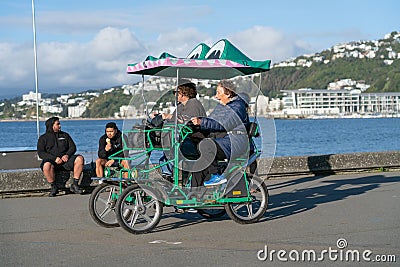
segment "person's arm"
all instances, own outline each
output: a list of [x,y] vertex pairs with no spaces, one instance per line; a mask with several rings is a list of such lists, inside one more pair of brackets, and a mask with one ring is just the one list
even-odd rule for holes
[[115,145],[112,150],[112,154],[119,152],[119,153],[114,156],[118,157],[122,157],[120,158],[128,157],[129,154],[127,150],[123,151],[124,147],[123,138],[126,140],[127,137],[120,132],[119,131],[117,139],[115,141]]
[[98,156],[98,157],[103,159],[107,159],[107,151],[105,150],[106,144],[106,139],[102,137],[99,139]]
[[191,118],[195,117],[199,117],[199,118],[203,117],[207,117],[207,115],[203,106],[200,101],[194,98],[193,99],[189,99],[185,106],[184,105],[184,109],[179,110],[178,115],[182,116],[186,121]]
[[68,143],[68,149],[66,153],[65,154],[69,156],[67,157],[70,157],[76,153],[76,146],[73,140],[69,134],[65,133]]
[[216,120],[212,118],[200,118],[200,124],[201,130],[206,130],[214,132],[215,131],[226,131],[224,127]]
[[158,114],[152,118],[151,123],[154,127],[161,127],[163,123],[163,118],[161,114]]
[[160,114],[162,115],[162,119],[165,120],[171,120],[173,116],[173,114],[169,114],[164,113]]
[[201,130],[205,130],[213,132],[222,131],[226,131],[222,124],[226,121],[228,116],[231,111],[224,105],[218,104],[210,115],[210,116],[205,118],[201,118],[201,123],[199,124],[201,129]]
[[224,106],[220,106],[217,110],[217,107],[210,118],[201,118],[201,129],[204,129],[212,131],[230,131],[242,124],[246,120],[247,114],[245,105],[242,102],[236,101]]

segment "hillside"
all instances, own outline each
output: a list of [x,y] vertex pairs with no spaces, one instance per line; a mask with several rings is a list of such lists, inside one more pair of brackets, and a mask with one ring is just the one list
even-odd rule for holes
[[329,83],[344,79],[350,79],[356,81],[362,81],[366,84],[370,85],[366,92],[400,92],[400,34],[397,32],[392,32],[387,38],[376,41],[362,41],[339,45],[335,46],[328,50],[308,56],[301,56],[276,65],[264,76],[262,85],[264,94],[272,97],[278,95],[280,90],[287,90],[303,88],[324,89],[328,87]]

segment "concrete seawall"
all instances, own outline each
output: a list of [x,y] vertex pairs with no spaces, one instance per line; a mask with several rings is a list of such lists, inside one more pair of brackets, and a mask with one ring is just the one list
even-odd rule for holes
[[[400,169],[400,151],[389,151],[387,152],[374,152],[360,153],[307,156],[283,157],[277,157],[273,159],[260,159],[258,163],[258,172],[260,176],[274,177],[294,175],[313,174],[331,174],[345,172],[353,172],[369,170],[381,170]],[[47,190],[50,188],[43,175],[40,169],[20,169],[14,170],[0,171],[0,194]],[[91,181],[90,178],[94,175],[90,164],[86,164],[81,182],[83,186],[89,186]],[[67,180],[67,186],[70,181],[68,175],[61,174],[63,180]]]

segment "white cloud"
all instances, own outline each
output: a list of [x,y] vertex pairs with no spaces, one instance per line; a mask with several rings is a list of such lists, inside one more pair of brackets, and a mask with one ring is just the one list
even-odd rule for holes
[[261,60],[270,59],[274,62],[281,61],[304,53],[309,52],[309,46],[305,43],[293,38],[295,37],[288,36],[274,28],[262,26],[255,26],[247,30],[235,33],[229,38],[231,42],[249,57],[254,60]]
[[179,29],[162,34],[158,35],[157,42],[153,48],[152,46],[152,50],[158,50],[160,51],[156,56],[163,52],[167,52],[175,56],[180,57],[186,57],[191,51],[195,46],[201,42],[209,42],[209,39],[205,33],[200,33],[197,29],[190,27],[191,28]]
[[0,89],[3,91],[9,88],[2,87],[8,85],[12,88],[23,86],[26,84],[26,79],[33,70],[34,66],[33,52],[31,48],[26,44],[0,43],[0,71],[1,69],[0,78]]
[[[141,60],[148,54],[145,48],[129,29],[119,29],[108,27],[99,31],[97,35],[90,41],[86,43],[67,42],[63,43],[59,42],[50,42],[38,44],[38,62],[39,84],[40,90],[44,92],[56,92],[61,88],[69,90],[73,88],[81,90],[87,88],[102,88],[127,83],[133,83],[134,79],[125,73],[127,64]],[[0,86],[1,94],[5,94],[6,90],[14,88],[26,92],[34,89],[34,79],[33,50],[32,45],[17,45],[6,43],[0,43],[0,68],[2,71],[0,78]]]
[[[192,27],[179,29],[160,34],[153,42],[148,40],[146,45],[139,40],[132,31],[127,28],[106,27],[98,31],[92,39],[83,43],[75,42],[46,42],[38,44],[38,55],[39,89],[43,92],[70,92],[74,89],[80,91],[91,88],[105,88],[117,85],[136,82],[140,77],[125,74],[127,64],[141,61],[148,55],[159,56],[163,51],[179,57],[185,57],[198,43],[203,42],[211,46],[217,41],[225,36],[220,36],[215,41],[206,33],[201,32],[197,29]],[[253,60],[260,60],[271,59],[275,62],[283,60],[293,56],[308,52],[307,44],[270,27],[255,26],[246,30],[235,33],[227,37],[232,43]],[[0,84],[1,96],[7,89],[24,90],[20,94],[34,89],[34,79],[33,50],[31,44],[0,43]]]

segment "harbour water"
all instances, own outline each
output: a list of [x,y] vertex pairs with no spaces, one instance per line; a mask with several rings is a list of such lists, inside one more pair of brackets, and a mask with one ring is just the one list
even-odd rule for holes
[[[400,118],[351,118],[347,119],[328,119],[278,120],[274,120],[275,129],[268,129],[277,133],[269,139],[263,138],[270,143],[276,142],[276,149],[275,156],[296,156],[361,152],[374,152],[396,150],[400,150]],[[105,124],[110,121],[115,121],[120,129],[123,129],[124,120],[61,120],[62,129],[71,135],[77,146],[78,152],[84,154],[87,162],[97,159],[98,138],[104,133]],[[36,149],[37,135],[36,122],[28,121],[17,121],[15,122],[0,122],[1,133],[0,138],[0,151],[11,151],[27,149]],[[259,118],[260,125],[271,127],[271,120]],[[44,122],[40,122],[40,135],[45,132]]]

